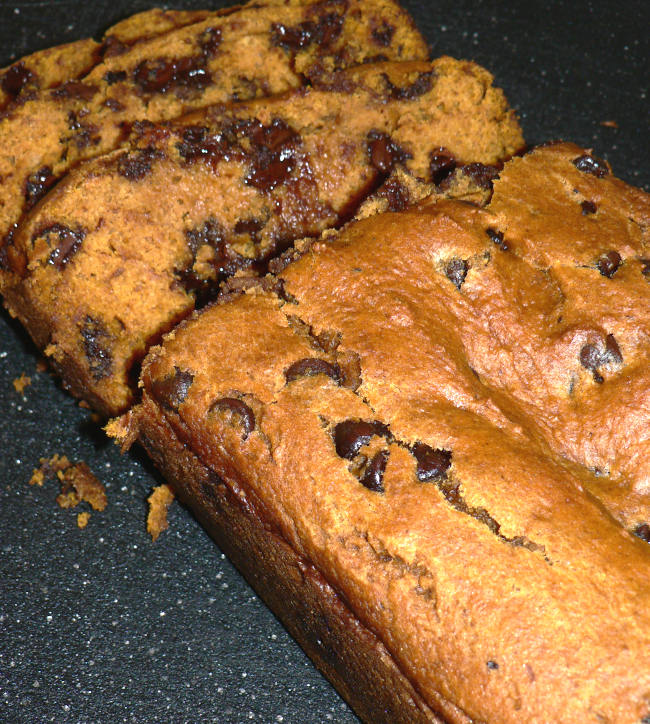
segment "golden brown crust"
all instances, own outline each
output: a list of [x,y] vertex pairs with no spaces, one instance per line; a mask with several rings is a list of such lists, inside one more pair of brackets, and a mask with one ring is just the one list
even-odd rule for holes
[[202,302],[215,295],[220,279],[241,269],[259,271],[294,240],[346,221],[366,194],[395,167],[401,166],[411,179],[394,176],[379,193],[390,208],[405,205],[429,188],[431,159],[442,146],[457,165],[470,160],[492,165],[514,153],[523,142],[518,124],[501,91],[491,86],[491,75],[474,64],[445,57],[430,63],[377,64],[322,77],[316,87],[269,99],[212,108],[171,125],[138,125],[128,149],[83,165],[64,180],[35,209],[16,232],[8,251],[9,263],[18,273],[4,275],[5,304],[25,325],[39,346],[45,347],[73,392],[112,415],[125,410],[132,398],[128,373],[148,347],[193,309],[196,297]]
[[[545,214],[550,225],[558,209],[569,215],[573,194],[561,200],[560,188],[582,188],[586,152],[571,145],[543,148],[506,165],[487,210],[456,202],[433,200],[411,211],[367,218],[310,245],[299,259],[282,271],[283,297],[257,287],[201,312],[175,330],[149,357],[143,372],[145,403],[132,414],[136,426],[148,425],[152,408],[205,465],[234,490],[242,490],[251,509],[321,573],[363,624],[379,636],[403,673],[432,708],[443,697],[472,719],[484,721],[637,722],[650,714],[650,546],[630,530],[650,517],[650,498],[642,482],[617,467],[620,456],[646,455],[647,441],[613,436],[614,425],[650,429],[648,411],[611,399],[608,388],[627,378],[648,380],[647,308],[649,294],[637,253],[645,247],[622,217],[644,218],[649,198],[605,174],[595,178],[602,184],[601,222],[615,231],[623,263],[610,278],[593,266],[584,271],[562,253],[563,234],[553,244],[551,231],[537,250],[534,236],[514,233]],[[618,314],[602,319],[603,304],[586,310],[579,297],[557,292],[562,268],[567,276],[587,271],[610,282],[599,290],[625,317],[634,311],[627,295],[638,300],[636,318],[614,329],[620,356],[586,369],[579,353],[588,332],[577,333],[572,309],[579,309],[584,330],[609,329]],[[545,415],[584,417],[583,434],[593,426],[589,405],[603,397],[616,406],[612,424],[601,410],[597,425],[610,424],[611,450],[596,449],[612,475],[598,478],[554,425],[548,434]],[[536,183],[545,175],[544,196],[525,194],[525,177]],[[165,439],[149,435],[145,443],[159,455]],[[557,379],[577,377],[572,394]],[[513,240],[497,226],[495,221],[509,221]],[[520,200],[511,214],[503,211],[512,197]],[[575,218],[574,235],[587,223]]]

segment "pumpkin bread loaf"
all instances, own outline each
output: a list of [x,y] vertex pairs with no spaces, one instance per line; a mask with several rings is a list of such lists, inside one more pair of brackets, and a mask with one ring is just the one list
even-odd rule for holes
[[[239,271],[263,272],[269,259],[286,249],[294,240],[340,224],[352,217],[360,202],[398,166],[414,185],[441,181],[455,166],[485,192],[498,169],[493,166],[517,151],[524,143],[515,117],[488,72],[472,63],[444,58],[431,62],[369,64],[333,74],[323,74],[311,87],[268,99],[212,107],[169,124],[137,124],[126,148],[80,165],[53,189],[20,225],[7,249],[3,291],[8,309],[23,322],[38,345],[44,349],[72,392],[103,412],[114,415],[125,410],[133,399],[133,371],[149,346],[199,305],[216,296],[220,280]],[[408,181],[392,178],[378,193],[403,207],[410,199]],[[448,182],[444,193],[462,195],[468,191]]]
[[371,216],[297,246],[293,261],[240,294],[230,293],[179,325],[144,361],[142,403],[108,429],[128,445],[137,435],[163,472],[364,719],[369,721],[646,722],[650,717],[650,494],[648,483],[649,382],[648,195],[615,179],[607,165],[577,146],[557,143],[506,163],[486,208],[434,196],[406,211]]

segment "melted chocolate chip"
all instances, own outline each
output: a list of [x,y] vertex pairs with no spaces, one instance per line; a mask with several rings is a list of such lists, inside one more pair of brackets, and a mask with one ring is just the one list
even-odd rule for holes
[[112,98],[107,98],[104,102],[104,106],[110,109],[111,111],[116,112],[124,110],[124,105],[116,99]]
[[594,202],[587,200],[581,201],[581,209],[583,215],[595,214],[597,210],[597,206]]
[[44,166],[26,178],[25,187],[26,210],[30,210],[45,194],[54,184],[56,180],[52,173],[52,168],[49,166]]
[[306,21],[293,27],[275,23],[271,26],[271,40],[272,44],[290,51],[296,52],[305,48],[314,43],[320,46],[326,46],[333,42],[342,33],[343,19],[339,14],[329,13],[320,18],[318,22]]
[[236,235],[247,235],[255,243],[259,243],[259,232],[264,228],[265,224],[263,220],[255,218],[251,218],[247,219],[240,219],[235,225],[233,230]]
[[447,477],[447,472],[451,465],[452,452],[441,449],[435,449],[423,443],[420,442],[413,445],[412,452],[416,459],[417,463],[417,476],[419,481],[423,482],[433,480],[440,480]]
[[144,60],[134,69],[133,80],[143,93],[151,94],[158,93],[164,94],[173,88],[182,87],[188,89],[201,90],[208,86],[212,81],[210,74],[203,66],[204,58],[187,57],[174,60],[162,58],[150,60]]
[[585,154],[573,160],[572,162],[579,171],[593,175],[599,178],[601,178],[609,174],[609,169],[604,161],[592,155]]
[[613,334],[608,334],[606,338],[605,351],[605,356],[607,357],[607,361],[610,361],[617,364],[621,364],[623,362],[623,358],[619,347]]
[[253,145],[251,169],[244,179],[245,183],[263,191],[270,191],[278,185],[286,181],[294,169],[296,161],[296,147],[299,141],[299,135],[284,120],[277,118],[268,125],[259,124],[250,127],[248,135]]
[[102,47],[100,51],[101,55],[105,58],[115,57],[123,54],[129,50],[129,46],[112,35],[105,37]]
[[429,170],[432,183],[439,185],[445,178],[449,176],[456,167],[456,161],[453,155],[446,149],[441,147],[432,151],[430,155]]
[[504,234],[501,232],[492,228],[487,228],[486,231],[487,234],[490,238],[501,250],[506,251],[510,249],[508,242],[504,240]]
[[7,69],[2,77],[1,84],[3,91],[9,95],[14,97],[18,96],[25,86],[29,84],[34,80],[35,76],[25,65],[22,60]]
[[597,371],[602,362],[602,356],[600,351],[596,345],[588,343],[581,348],[579,356],[579,361],[584,368],[593,372],[595,382],[602,383],[604,380],[601,374]]
[[230,414],[231,422],[235,421],[242,427],[242,439],[246,440],[250,434],[255,428],[255,416],[251,408],[240,399],[231,397],[226,397],[216,400],[210,407],[210,412],[226,412]]
[[491,670],[498,670],[499,666],[497,662],[488,659],[487,664],[487,668]]
[[605,277],[612,278],[622,263],[622,259],[619,253],[613,249],[601,255],[596,265],[600,273]]
[[492,182],[498,177],[500,169],[497,166],[478,163],[470,163],[472,164],[461,165],[459,168],[462,173],[469,177],[481,188],[488,190],[492,189]]
[[216,56],[222,39],[222,33],[221,29],[212,27],[203,31],[199,43],[205,58]]
[[387,210],[393,212],[403,211],[410,204],[410,194],[407,188],[396,177],[390,177],[381,187],[376,194],[380,198],[385,198],[387,202]]
[[372,131],[368,134],[367,141],[367,149],[369,160],[373,167],[383,174],[389,174],[396,163],[402,163],[412,157],[409,153],[405,151],[392,141],[389,135],[383,132],[376,131]]
[[104,74],[103,79],[109,86],[114,84],[118,82],[124,82],[127,78],[127,73],[123,70],[118,71],[108,71]]
[[125,152],[119,156],[117,166],[118,173],[122,176],[130,181],[139,181],[146,177],[151,171],[153,160],[164,158],[164,153],[149,146],[132,152]]
[[404,87],[395,86],[390,80],[387,74],[382,74],[390,97],[397,100],[413,100],[430,91],[436,74],[434,70],[430,70],[419,74],[415,81],[409,85]]
[[92,99],[99,90],[97,86],[78,81],[68,81],[58,88],[52,91],[52,97],[59,99],[74,99],[88,101]]
[[373,28],[371,32],[371,35],[376,44],[385,47],[391,46],[390,45],[396,29],[393,25],[390,24],[383,18],[380,25]]
[[364,421],[346,420],[336,425],[334,432],[334,440],[337,454],[341,457],[351,460],[355,457],[363,446],[368,444],[373,436],[377,436],[390,437],[389,429],[382,423],[375,421],[370,422]]
[[468,272],[469,268],[468,262],[462,259],[457,258],[453,258],[446,264],[445,273],[448,279],[460,290]]
[[379,450],[375,454],[363,473],[360,478],[360,482],[367,488],[372,491],[382,493],[384,492],[383,479],[389,456],[388,450]]
[[37,231],[32,238],[32,243],[38,238],[47,238],[50,245],[50,236],[54,235],[58,236],[58,240],[55,246],[50,253],[48,259],[48,263],[54,266],[60,271],[64,268],[77,251],[85,238],[86,234],[86,230],[81,227],[74,229],[58,223],[55,223]]
[[288,384],[302,377],[323,374],[329,377],[338,383],[341,381],[341,371],[338,365],[329,362],[319,358],[305,358],[294,363],[285,370],[285,378]]
[[112,357],[109,344],[111,337],[103,323],[100,320],[87,315],[80,330],[85,355],[87,359],[92,377],[97,382],[109,376],[111,372],[112,364]]
[[650,524],[646,523],[638,524],[633,531],[633,534],[648,543],[650,543]]
[[162,406],[171,411],[177,412],[179,407],[186,399],[194,378],[192,374],[186,371],[182,371],[175,365],[173,373],[161,379],[154,380],[151,384],[151,393]]

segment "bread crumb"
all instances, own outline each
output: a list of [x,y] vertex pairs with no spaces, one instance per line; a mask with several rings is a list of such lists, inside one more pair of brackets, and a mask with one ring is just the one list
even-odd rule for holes
[[617,122],[614,120],[606,120],[601,122],[601,125],[606,127],[611,128],[617,129],[619,127]]
[[171,487],[167,484],[162,484],[154,488],[148,499],[149,509],[147,520],[147,531],[152,536],[152,541],[156,541],[161,532],[168,528],[167,512],[175,497]]
[[13,380],[13,385],[17,393],[23,395],[25,388],[31,384],[31,378],[23,372],[19,377]]
[[80,529],[85,528],[90,518],[90,512],[83,512],[78,514],[77,519],[77,524]]
[[87,464],[82,461],[75,464],[71,463],[67,456],[56,454],[50,458],[40,458],[40,467],[34,470],[29,484],[42,486],[45,479],[58,479],[61,485],[61,491],[55,500],[62,509],[75,507],[82,501],[89,503],[94,510],[103,511],[107,505],[107,499],[104,486],[92,472]]

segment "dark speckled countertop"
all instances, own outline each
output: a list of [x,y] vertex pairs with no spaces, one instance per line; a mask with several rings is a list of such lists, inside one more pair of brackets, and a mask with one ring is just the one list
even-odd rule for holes
[[[310,723],[355,721],[355,717],[184,508],[173,504],[169,528],[154,545],[145,531],[146,497],[160,477],[138,450],[123,457],[49,373],[37,371],[38,354],[20,327],[2,311],[0,323],[0,722],[258,722]],[[407,0],[406,4],[431,45],[433,55],[447,54],[473,59],[490,69],[519,113],[529,143],[562,138],[587,146],[610,161],[618,177],[649,189],[648,29],[650,12],[647,0],[566,3],[464,0]],[[0,2],[0,67],[36,49],[102,32],[110,23],[156,4],[147,0],[42,1]],[[39,458],[56,453],[87,462],[106,486],[109,504],[103,513],[93,512],[85,530],[77,529],[75,512],[56,506],[57,486],[50,482],[41,488],[26,484]],[[218,7],[228,3],[182,0],[169,5],[180,8]],[[32,383],[19,395],[11,382],[25,372]],[[616,121],[617,127],[603,126],[604,121]]]

